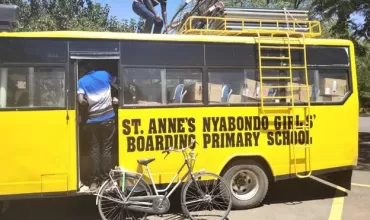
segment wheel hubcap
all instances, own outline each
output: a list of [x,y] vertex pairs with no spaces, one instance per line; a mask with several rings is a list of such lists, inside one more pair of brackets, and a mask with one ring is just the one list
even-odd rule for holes
[[232,192],[233,196],[240,200],[248,200],[254,197],[258,191],[259,187],[259,184],[257,176],[254,172],[247,170],[242,170],[238,172],[233,176],[230,184],[230,188]]

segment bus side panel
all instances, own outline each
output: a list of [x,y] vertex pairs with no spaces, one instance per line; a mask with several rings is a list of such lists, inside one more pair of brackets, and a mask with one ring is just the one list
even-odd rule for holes
[[[136,110],[132,109],[119,109],[119,124],[118,128],[119,142],[119,162],[120,166],[131,171],[142,172],[144,167],[137,164],[137,159],[153,158],[157,159],[149,165],[151,172],[156,183],[169,183],[184,162],[184,158],[181,153],[173,152],[165,158],[165,154],[161,154],[163,150],[171,146],[177,148],[186,146],[190,143],[191,139],[196,137],[198,144],[195,151],[198,153],[196,162],[192,164],[194,171],[199,171],[200,169],[210,167],[206,165],[208,161],[207,149],[203,148],[202,144],[202,140],[197,129],[201,129],[201,122],[198,118],[198,114],[193,111],[191,115],[180,109],[140,109]],[[180,178],[188,170],[185,166],[180,174]],[[159,126],[160,123],[166,126]],[[150,181],[150,179],[145,180]]]
[[[311,108],[312,119],[304,119],[303,108],[295,110],[295,117],[299,117],[299,121],[303,121],[312,126],[308,132],[302,131],[297,131],[290,140],[295,141],[300,146],[310,142],[311,150],[311,156],[306,154],[303,148],[295,149],[295,155],[287,140],[292,137],[291,132],[284,136],[284,126],[288,126],[288,118],[278,115],[268,120],[261,115],[257,107],[197,107],[138,109],[120,109],[119,127],[120,147],[120,165],[127,169],[142,172],[142,167],[136,164],[137,159],[155,157],[156,161],[150,164],[151,170],[154,174],[157,183],[168,183],[183,161],[181,154],[172,153],[165,161],[161,152],[166,146],[183,146],[193,135],[199,144],[196,149],[198,155],[195,170],[203,169],[220,174],[227,162],[237,156],[260,156],[266,160],[271,167],[273,175],[277,176],[295,173],[294,158],[297,162],[297,171],[302,172],[308,170],[310,163],[313,170],[318,170],[346,166],[351,166],[356,163],[354,153],[357,146],[357,130],[351,128],[357,124],[356,99],[353,94],[344,106],[315,106]],[[164,120],[171,120],[173,124],[166,127],[161,126]]]
[[[76,184],[68,186],[68,183],[75,181],[74,175],[71,175],[70,163],[71,161],[69,143],[69,125],[66,120],[66,111],[38,111],[1,111],[0,118],[1,123],[0,128],[2,132],[1,142],[0,166],[2,169],[0,179],[0,195],[25,194],[66,191]],[[74,166],[74,173],[76,171]]]

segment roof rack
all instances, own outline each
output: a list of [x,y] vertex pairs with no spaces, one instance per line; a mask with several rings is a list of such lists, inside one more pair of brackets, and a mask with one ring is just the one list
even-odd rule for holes
[[309,21],[308,11],[304,10],[271,9],[259,9],[237,8],[224,8],[223,11],[219,17],[196,16],[192,16],[188,18],[180,30],[180,34],[192,34],[211,35],[234,36],[280,36],[278,35],[285,36],[288,34],[293,37],[302,37],[303,34],[306,38],[321,36],[321,28],[320,21]]
[[0,4],[0,31],[8,31],[12,29],[12,24],[17,22],[19,14],[19,7],[15,5],[5,4]]

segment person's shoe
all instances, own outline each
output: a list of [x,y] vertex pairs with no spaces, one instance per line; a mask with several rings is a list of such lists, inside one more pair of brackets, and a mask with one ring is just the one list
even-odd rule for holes
[[98,188],[98,184],[96,183],[92,183],[90,186],[90,191],[96,191]]

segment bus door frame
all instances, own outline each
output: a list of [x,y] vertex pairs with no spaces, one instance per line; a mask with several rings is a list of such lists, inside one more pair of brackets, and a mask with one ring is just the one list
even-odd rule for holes
[[[84,53],[83,55],[77,54],[74,54],[76,53],[70,55],[71,72],[72,70],[75,84],[72,86],[74,86],[73,91],[75,91],[74,98],[75,96],[74,100],[76,115],[76,148],[77,164],[76,162],[77,168],[77,191],[78,193],[83,185],[81,181],[80,162],[80,139],[79,118],[79,110],[78,106],[79,106],[77,98],[77,83],[79,79],[79,68],[78,63],[83,60],[116,60],[117,62],[118,67],[117,71],[117,77],[120,77],[120,70],[121,72],[120,63],[120,56],[118,55],[95,55],[95,53],[89,54]],[[121,96],[120,92],[119,96]],[[117,98],[120,99],[119,97]]]

